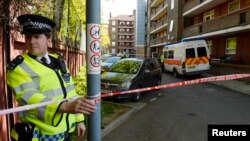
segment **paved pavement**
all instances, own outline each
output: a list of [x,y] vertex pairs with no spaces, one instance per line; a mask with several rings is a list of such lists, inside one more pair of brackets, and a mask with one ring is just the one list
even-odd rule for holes
[[[250,95],[250,83],[244,82],[245,81],[233,80],[228,80],[226,81],[217,81],[209,82],[209,83],[223,87],[243,94]],[[126,120],[132,115],[136,112],[143,108],[146,104],[147,103],[142,103],[139,102],[135,103],[130,103],[126,106],[128,106],[132,107],[132,110],[131,110],[115,120],[110,125],[106,126],[106,128],[102,130],[102,137],[108,134],[109,133],[118,126],[124,121]],[[212,76],[214,75],[208,74],[203,75],[206,77]]]
[[[226,88],[230,89],[231,90],[235,91],[239,93],[250,95],[250,83],[242,81],[236,80],[228,80],[224,81],[217,81],[209,82],[209,83],[220,86]],[[204,76],[208,77],[213,75],[209,74],[205,74]]]

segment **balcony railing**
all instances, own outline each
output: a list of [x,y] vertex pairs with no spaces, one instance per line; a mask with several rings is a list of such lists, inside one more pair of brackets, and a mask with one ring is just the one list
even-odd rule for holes
[[150,32],[151,30],[151,32],[156,30],[167,24],[167,17],[164,18],[164,19],[160,21],[155,25],[151,26]]
[[134,49],[134,46],[130,46],[132,45],[128,46],[124,45],[124,46],[119,45],[118,48],[119,49]]
[[117,26],[122,27],[134,27],[134,25],[132,24],[120,24]]
[[229,0],[191,0],[185,4],[183,8],[183,16],[191,17],[198,14],[208,10],[215,6],[223,3]]
[[164,0],[151,0],[150,5],[151,7],[155,7]]
[[216,31],[223,30],[244,25],[250,24],[250,18],[246,18],[244,23],[240,23],[240,14],[246,12],[246,15],[250,15],[250,8],[246,8],[231,14],[225,15],[209,21],[194,25],[195,26],[188,27],[184,29],[183,33],[183,37],[187,37],[194,36],[202,34],[204,34]]
[[[165,1],[156,8],[156,9],[151,12],[151,18],[152,18],[157,15],[161,13],[159,13],[163,8],[168,6],[167,1],[168,0],[163,0]],[[166,13],[167,10],[163,10],[162,12]]]
[[165,36],[157,38],[156,39],[152,39],[150,42],[150,46],[157,45],[158,44],[162,44],[167,42],[167,37]]
[[133,35],[135,33],[132,31],[129,32],[125,31],[119,31],[118,34],[121,35]]
[[118,39],[119,42],[134,42],[134,39],[133,38],[125,39],[127,38],[123,39]]

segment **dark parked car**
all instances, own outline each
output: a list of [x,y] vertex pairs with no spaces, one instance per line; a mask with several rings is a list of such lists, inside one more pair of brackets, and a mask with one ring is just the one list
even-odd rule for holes
[[122,58],[118,56],[111,56],[109,57],[101,63],[101,71],[102,73],[108,70],[112,64],[116,62]]
[[[150,58],[145,59],[133,58],[127,58],[118,61],[111,66],[109,70],[101,74],[101,92],[104,93],[116,92],[120,91],[124,91],[141,88],[159,85],[161,84],[162,76],[162,71],[160,65],[156,59]],[[139,101],[141,96],[141,92],[138,92],[134,94],[124,94],[111,97],[117,99],[129,98],[132,98],[133,101]]]
[[103,54],[101,57],[101,61],[104,62],[107,58],[113,56],[110,54]]

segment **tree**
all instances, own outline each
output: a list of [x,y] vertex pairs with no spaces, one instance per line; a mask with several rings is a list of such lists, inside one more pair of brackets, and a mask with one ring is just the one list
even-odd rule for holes
[[[81,33],[81,29],[83,26],[86,30],[86,0],[10,0],[11,6],[10,24],[12,29],[15,30],[20,31],[20,29],[19,25],[15,19],[21,13],[32,13],[44,15],[52,19],[56,22],[57,26],[53,35],[54,39],[58,42],[63,41],[67,36],[67,39],[70,43],[70,45],[75,46],[79,45]],[[101,36],[102,40],[101,45],[103,47],[108,47],[109,45],[109,37],[104,24],[101,24]],[[0,8],[0,12],[2,13],[3,8],[1,7]],[[2,2],[3,1],[0,1],[2,7]],[[4,18],[1,15],[0,18]]]
[[103,53],[108,53],[109,48],[110,44],[110,38],[108,34],[108,27],[103,23],[101,23],[101,45],[102,49],[101,47]]

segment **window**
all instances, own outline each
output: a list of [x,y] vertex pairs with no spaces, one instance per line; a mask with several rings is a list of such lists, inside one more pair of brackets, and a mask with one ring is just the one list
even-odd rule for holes
[[112,21],[112,25],[116,25],[116,21]]
[[240,13],[240,17],[239,22],[241,24],[246,23],[246,12],[242,13]]
[[236,54],[237,40],[237,38],[230,38],[226,40],[226,47],[225,54],[232,54],[232,55]]
[[115,42],[112,42],[112,47],[115,47]]
[[119,39],[124,39],[126,37],[122,36],[119,36]]
[[171,10],[175,9],[174,8],[174,0],[171,0]]
[[173,26],[174,22],[175,21],[171,20],[170,25],[170,30],[168,31],[172,32],[173,30]]
[[115,32],[116,30],[117,29],[113,27],[112,30],[112,32]]
[[198,56],[199,57],[203,57],[207,56],[207,52],[205,47],[199,47],[197,48]]
[[120,29],[119,32],[124,32],[126,30],[124,29]]
[[236,0],[234,1],[229,3],[228,6],[228,13],[235,11],[240,9],[240,0]]
[[212,41],[207,41],[206,44],[207,42],[207,46],[209,50],[209,53],[212,54]]
[[115,39],[115,35],[112,35],[112,39]]
[[168,59],[173,59],[174,57],[174,51],[168,51]]
[[205,22],[209,20],[214,19],[214,10],[210,10],[212,11],[209,11],[203,14],[203,22]]
[[128,25],[131,23],[128,21],[127,24]]
[[191,49],[186,49],[186,58],[195,58],[195,52],[194,48],[189,48]]

